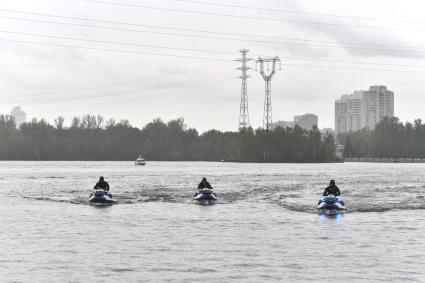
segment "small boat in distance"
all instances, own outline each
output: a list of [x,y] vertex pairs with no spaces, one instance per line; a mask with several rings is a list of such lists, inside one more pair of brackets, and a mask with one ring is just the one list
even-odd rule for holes
[[140,165],[144,166],[146,163],[145,159],[139,154],[139,155],[135,162],[135,165]]

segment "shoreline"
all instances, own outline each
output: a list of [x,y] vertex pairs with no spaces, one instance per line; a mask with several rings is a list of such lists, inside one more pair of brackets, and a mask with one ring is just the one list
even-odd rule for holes
[[354,157],[352,158],[344,158],[344,162],[358,162],[377,163],[425,163],[425,158],[383,158],[363,157]]

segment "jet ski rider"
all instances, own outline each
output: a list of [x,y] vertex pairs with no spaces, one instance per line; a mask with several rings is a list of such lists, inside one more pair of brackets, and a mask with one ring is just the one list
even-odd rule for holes
[[327,196],[331,194],[332,195],[339,196],[341,194],[339,188],[335,185],[335,181],[334,180],[330,180],[330,184],[324,191],[323,196]]
[[100,176],[99,180],[96,184],[93,189],[95,190],[100,189],[102,189],[107,192],[110,197],[113,197],[111,196],[113,195],[109,194],[109,190],[110,188],[108,182],[105,181],[103,176]]
[[211,190],[212,190],[212,186],[210,184],[207,180],[206,177],[203,177],[201,182],[198,186],[198,190],[202,190],[203,188],[207,188]]
[[196,197],[200,192],[202,189],[207,188],[211,190],[213,190],[213,189],[209,182],[207,181],[206,177],[203,177],[201,182],[198,186],[198,189],[194,196]]

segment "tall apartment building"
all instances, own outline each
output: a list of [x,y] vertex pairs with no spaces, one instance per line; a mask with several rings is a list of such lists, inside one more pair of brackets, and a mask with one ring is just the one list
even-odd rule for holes
[[14,107],[11,112],[11,116],[14,118],[16,125],[16,126],[18,129],[21,124],[26,122],[26,112],[22,111],[21,108],[22,107],[16,106],[18,107]]
[[298,115],[294,116],[294,125],[298,125],[298,126],[307,130],[312,130],[315,126],[317,129],[318,125],[318,115],[308,113],[303,115]]
[[335,101],[335,131],[338,135],[338,133],[343,133],[348,132],[347,127],[347,113],[348,101],[349,95],[343,95],[341,98]]
[[345,132],[356,131],[362,128],[361,124],[362,118],[362,99],[363,91],[356,91],[351,95],[343,95],[340,99],[335,101],[335,131],[338,133]]
[[387,90],[386,86],[371,86],[369,90],[365,91],[356,91],[350,95],[344,95],[339,99],[335,101],[335,132],[338,134],[352,131],[356,131],[366,127],[370,129],[374,129],[375,125],[386,116],[390,117],[394,117],[394,92]]
[[385,117],[394,117],[394,93],[388,90],[386,86],[371,86],[369,90],[363,92],[362,107],[362,128],[367,127],[370,129],[374,129],[375,125]]

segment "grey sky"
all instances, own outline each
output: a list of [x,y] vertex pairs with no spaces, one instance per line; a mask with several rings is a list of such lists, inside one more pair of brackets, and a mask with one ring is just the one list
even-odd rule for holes
[[[105,118],[126,119],[139,128],[158,116],[166,120],[184,116],[188,125],[202,131],[213,128],[221,130],[236,130],[238,125],[240,90],[238,63],[231,60],[239,57],[238,49],[249,48],[251,57],[280,55],[283,69],[277,73],[272,82],[273,121],[291,120],[294,115],[310,112],[319,115],[319,128],[334,126],[334,102],[340,95],[367,88],[374,84],[386,85],[395,92],[395,115],[405,121],[423,117],[425,62],[425,20],[422,21],[423,1],[410,0],[405,2],[386,0],[365,1],[309,0],[230,1],[206,0],[192,1],[164,0],[98,0],[132,5],[126,6],[79,0],[2,0],[0,6],[0,113],[9,113],[13,106],[20,105],[30,117],[45,118],[51,122],[59,115],[63,115],[68,123],[72,117],[87,114],[102,114]],[[264,94],[264,82],[258,73],[251,71],[248,89],[250,122],[255,128],[262,125]],[[150,9],[136,6],[144,6],[240,16],[234,17]],[[258,7],[265,10],[248,9],[194,3],[199,1],[218,4]],[[72,19],[63,17],[108,21],[104,22]],[[194,32],[187,29],[211,31],[216,33]],[[180,49],[204,50],[210,52],[185,51]],[[326,16],[322,14],[340,15],[345,17]],[[230,34],[246,34],[250,36],[238,36]],[[184,56],[205,58],[185,58]],[[167,55],[157,56],[151,53]]]

